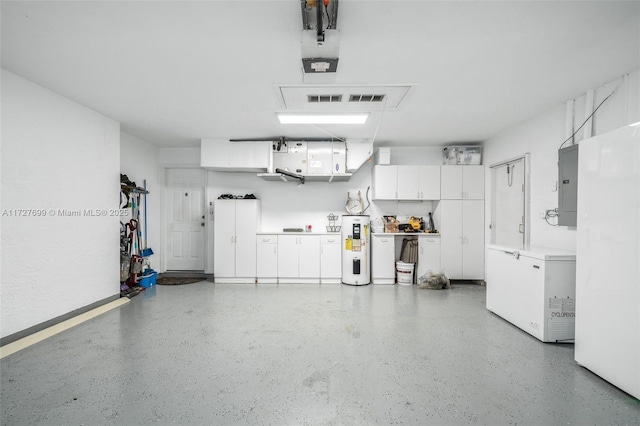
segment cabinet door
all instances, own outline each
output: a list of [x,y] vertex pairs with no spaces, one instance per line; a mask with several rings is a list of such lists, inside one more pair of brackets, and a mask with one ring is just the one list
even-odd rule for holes
[[[462,279],[462,240],[463,236],[462,223],[462,200],[442,200],[439,207],[440,211],[441,243],[441,267],[445,275],[451,279]],[[451,168],[456,166],[447,166]]]
[[277,262],[278,266],[278,278],[298,278],[298,235],[278,235],[278,258]]
[[462,279],[484,279],[485,252],[484,247],[484,200],[463,200],[462,205],[463,210],[462,215],[463,241],[462,248]]
[[373,169],[373,200],[392,200],[397,198],[397,166],[393,165],[376,165]]
[[441,197],[441,166],[419,166],[419,198],[423,200],[439,200]]
[[214,206],[214,277],[235,277],[235,229],[236,225],[235,218],[235,212],[236,200],[216,200]]
[[257,238],[257,253],[256,276],[259,278],[275,278],[278,276],[277,271],[277,235],[259,235]]
[[440,238],[441,237],[419,236],[418,240],[419,242],[419,251],[417,276],[420,277],[430,271],[435,274],[440,272],[441,257]]
[[247,171],[266,172],[268,168],[272,147],[270,142],[258,142],[230,143],[228,151],[228,171]]
[[388,236],[378,235],[373,235],[371,239],[372,248],[371,259],[371,273],[372,281],[375,285],[377,280],[395,280],[395,241],[393,233]]
[[419,183],[419,166],[403,165],[399,165],[397,168],[397,199],[404,200],[416,200],[420,198]]
[[235,276],[245,278],[256,278],[256,234],[257,212],[257,200],[236,200],[236,214],[235,227],[236,231],[235,246]]
[[462,199],[462,184],[463,186],[462,177],[462,169],[469,166],[462,166],[446,165],[441,167],[441,199],[445,200],[448,199]]
[[331,278],[338,279],[342,277],[341,258],[341,235],[336,235],[334,236],[323,236],[321,239],[320,266],[320,278]]
[[484,199],[484,166],[467,165],[469,166],[460,166],[462,169],[462,199],[473,199],[477,200]]
[[298,276],[301,278],[320,278],[320,237],[316,235],[317,236],[300,236],[298,242]]

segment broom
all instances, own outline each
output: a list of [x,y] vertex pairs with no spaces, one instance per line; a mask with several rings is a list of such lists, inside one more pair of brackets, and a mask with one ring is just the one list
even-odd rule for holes
[[144,196],[144,239],[145,247],[142,251],[142,257],[146,257],[150,256],[154,254],[152,249],[148,247],[147,242],[147,235],[148,231],[147,226],[147,197],[146,182],[146,178],[143,182]]

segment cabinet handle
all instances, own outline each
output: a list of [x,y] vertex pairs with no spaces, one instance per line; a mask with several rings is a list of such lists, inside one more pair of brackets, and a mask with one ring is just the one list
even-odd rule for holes
[[277,247],[278,246],[274,245],[274,254],[277,254]]
[[540,266],[536,265],[533,265],[533,268],[538,269],[540,269]]
[[386,239],[380,239],[381,242],[388,242],[388,239],[384,238]]
[[335,241],[334,239],[327,239],[327,241],[331,243]]
[[233,243],[234,241],[234,236],[231,236],[231,238],[230,242]]

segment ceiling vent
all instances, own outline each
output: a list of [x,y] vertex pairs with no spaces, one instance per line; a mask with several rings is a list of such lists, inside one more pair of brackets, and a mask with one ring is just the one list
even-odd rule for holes
[[318,95],[313,94],[315,95],[309,95],[308,94],[307,99],[309,103],[324,103],[341,102],[342,100],[342,95],[338,94]]
[[276,85],[275,88],[282,107],[285,110],[300,112],[311,111],[334,112],[366,112],[386,110],[397,110],[404,102],[415,88],[414,84],[368,85],[305,84],[303,85]]
[[385,95],[383,94],[378,94],[374,95],[370,94],[353,94],[349,96],[349,102],[381,102],[385,99]]

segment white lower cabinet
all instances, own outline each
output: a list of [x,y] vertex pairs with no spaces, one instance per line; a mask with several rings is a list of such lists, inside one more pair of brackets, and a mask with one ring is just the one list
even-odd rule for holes
[[340,283],[342,274],[341,235],[337,234],[338,235],[322,235],[320,239],[320,277],[321,283]]
[[278,276],[278,248],[277,244],[278,242],[277,235],[257,235],[257,277],[258,283],[276,283]]
[[278,235],[278,257],[277,261],[279,282],[312,283],[320,283],[320,235],[308,235],[294,234],[292,235]]
[[418,239],[419,251],[418,257],[417,276],[418,278],[426,274],[430,271],[434,274],[440,273],[441,265],[441,259],[440,236],[419,235]]
[[395,284],[395,239],[394,234],[373,234],[371,240],[372,247],[371,272],[371,278],[372,284]]

